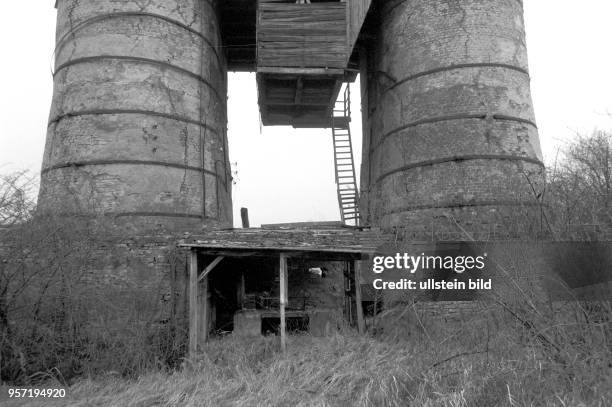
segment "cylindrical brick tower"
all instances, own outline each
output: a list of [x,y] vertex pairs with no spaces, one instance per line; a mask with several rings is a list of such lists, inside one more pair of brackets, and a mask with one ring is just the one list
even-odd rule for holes
[[231,174],[229,168],[226,133],[227,71],[221,46],[220,30],[215,1],[186,0],[117,1],[113,0],[59,0],[55,58],[54,91],[43,164],[39,205],[41,209],[70,214],[105,214],[120,218],[120,223],[134,226],[137,231],[158,227],[175,230],[200,224],[231,225]]
[[362,80],[364,127],[364,141],[362,173],[362,197],[363,215],[367,223],[385,227],[404,226],[429,232],[438,218],[450,218],[468,230],[485,228],[516,215],[517,208],[537,207],[543,172],[541,153],[531,100],[522,5],[520,0],[393,0],[377,2],[375,39],[362,53]]

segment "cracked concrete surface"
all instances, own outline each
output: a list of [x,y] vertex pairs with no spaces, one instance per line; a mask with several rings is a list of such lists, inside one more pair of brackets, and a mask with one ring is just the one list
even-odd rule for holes
[[59,2],[53,100],[43,166],[40,208],[54,209],[61,207],[62,212],[90,212],[129,215],[132,222],[178,229],[201,222],[204,215],[214,224],[231,225],[231,188],[219,187],[219,177],[224,184],[226,168],[219,168],[218,162],[228,166],[226,146],[226,73],[224,57],[214,48],[221,44],[219,26],[211,3],[194,0],[67,0]]
[[535,198],[526,177],[538,187],[542,178],[541,153],[530,93],[522,7],[514,0],[408,0],[382,7],[377,42],[367,49],[367,89],[368,99],[364,127],[372,129],[364,148],[362,179],[362,204],[367,221],[384,227],[403,226],[427,230],[433,219],[450,214],[465,225],[489,227],[501,213],[518,204],[533,205]]

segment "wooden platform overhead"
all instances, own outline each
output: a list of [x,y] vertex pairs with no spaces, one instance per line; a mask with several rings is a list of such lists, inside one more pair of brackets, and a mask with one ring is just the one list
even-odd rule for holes
[[305,4],[288,3],[271,0],[259,0],[257,15],[257,60],[258,68],[293,68],[345,69],[347,62],[348,45],[347,14],[346,3],[338,2],[332,2]]
[[296,0],[224,0],[220,3],[223,40],[229,71],[256,71],[261,115],[263,125],[289,125],[295,127],[331,127],[331,113],[342,82],[353,81],[356,77],[358,62],[352,59],[357,40],[371,4],[372,0],[311,0],[311,4],[296,4]]
[[326,128],[331,127],[331,113],[344,78],[342,74],[328,75],[269,73],[259,72],[257,76],[257,80],[260,111],[263,125],[284,125],[299,128]]
[[346,2],[312,2],[308,4],[298,4],[293,0],[259,0],[257,12],[257,78],[261,116],[263,125],[289,125],[295,127],[307,127],[322,128],[331,127],[331,114],[342,83],[357,76],[348,69],[350,56],[353,50],[350,46],[349,9]]

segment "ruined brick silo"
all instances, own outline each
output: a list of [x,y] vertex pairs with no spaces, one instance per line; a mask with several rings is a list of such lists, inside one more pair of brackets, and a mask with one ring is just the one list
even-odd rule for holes
[[543,171],[542,158],[531,100],[522,5],[521,0],[405,0],[376,2],[375,18],[369,28],[371,41],[364,41],[361,62],[364,126],[362,178],[362,215],[368,223],[387,227],[404,226],[430,233],[440,218],[451,218],[468,230],[485,229],[506,222],[521,210],[537,207]]
[[221,34],[215,2],[192,0],[117,1],[109,0],[61,0],[56,3],[58,10],[55,57],[54,92],[44,157],[39,205],[42,209],[65,213],[112,215],[122,225],[132,225],[138,233],[161,227],[168,230],[181,230],[201,224],[231,225],[231,174],[229,168],[226,133],[227,72],[224,54],[220,52]]
[[[106,215],[131,229],[119,231],[117,240],[99,245],[92,272],[107,285],[130,283],[153,290],[144,297],[156,300],[160,290],[164,301],[174,301],[171,312],[178,316],[189,285],[191,305],[197,304],[197,266],[190,269],[191,280],[187,286],[182,260],[171,261],[167,249],[176,250],[177,238],[199,226],[231,226],[231,182],[227,146],[227,70],[256,72],[262,124],[314,128],[332,128],[339,205],[363,224],[425,233],[434,240],[439,229],[456,232],[495,229],[507,236],[508,223],[524,219],[525,209],[538,211],[543,168],[531,99],[521,0],[366,0],[298,2],[290,0],[59,0],[54,80],[55,86],[44,158],[39,207],[56,213]],[[336,101],[343,84],[355,80],[358,70],[362,75],[363,149],[360,208],[356,208],[357,194],[350,130],[350,105],[345,97],[341,114],[336,116]],[[237,293],[241,283],[232,280],[228,292]],[[150,235],[159,228],[169,233]]]

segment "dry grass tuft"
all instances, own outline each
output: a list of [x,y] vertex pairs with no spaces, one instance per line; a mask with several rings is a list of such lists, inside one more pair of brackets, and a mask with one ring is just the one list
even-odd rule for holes
[[[510,315],[486,311],[454,323],[430,324],[401,340],[394,331],[393,336],[361,337],[349,332],[326,338],[295,336],[290,338],[288,354],[284,358],[278,351],[278,338],[243,339],[228,337],[211,341],[197,360],[172,373],[153,371],[132,380],[110,375],[83,380],[68,388],[69,399],[52,404],[48,402],[12,404],[8,405],[105,406],[413,406],[606,406],[612,404],[612,350],[609,308],[600,309],[596,317],[584,319],[584,308],[573,314],[566,311],[563,322],[550,320],[546,327],[541,320],[532,320],[530,329]],[[568,307],[579,307],[577,302]]]

